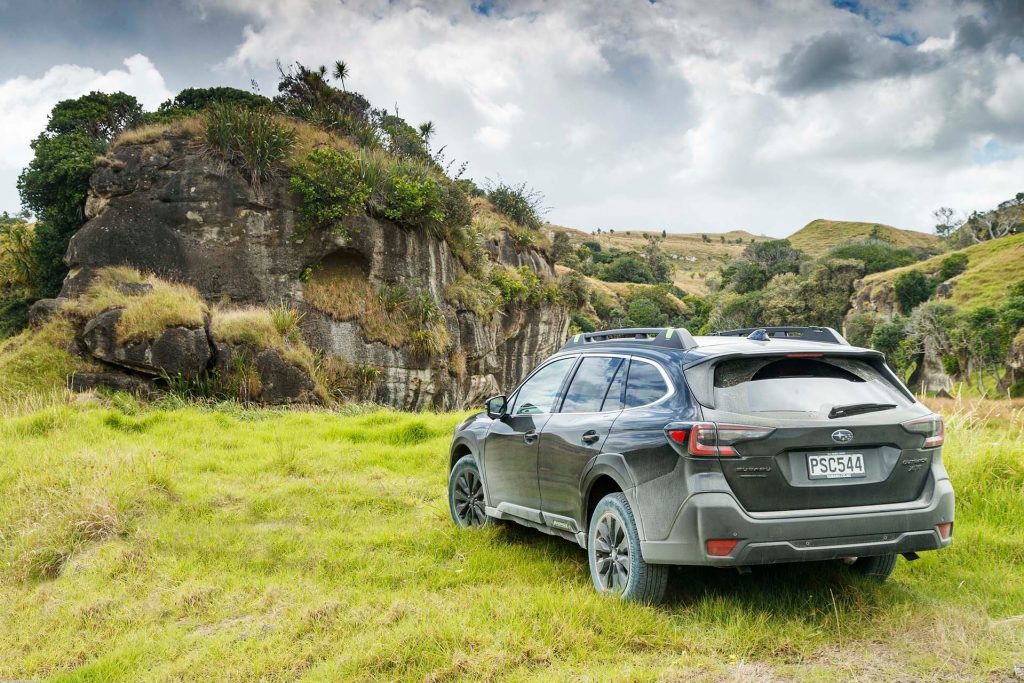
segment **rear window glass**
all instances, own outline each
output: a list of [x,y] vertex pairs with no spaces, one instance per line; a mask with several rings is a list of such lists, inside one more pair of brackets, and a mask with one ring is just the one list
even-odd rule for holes
[[630,364],[625,395],[625,408],[629,408],[641,406],[657,401],[668,393],[668,388],[663,377],[657,367],[649,363],[633,359]]
[[743,414],[776,414],[782,416],[827,418],[832,408],[845,405],[874,403],[904,406],[911,404],[909,399],[867,362],[857,359],[829,358],[792,358],[764,357],[730,360],[719,364],[714,371],[715,408],[725,411]]

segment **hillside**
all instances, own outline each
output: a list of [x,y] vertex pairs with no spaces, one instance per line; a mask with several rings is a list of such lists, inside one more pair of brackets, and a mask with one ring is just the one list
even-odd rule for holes
[[870,275],[862,281],[861,290],[873,290],[890,285],[900,273],[919,268],[930,275],[937,273],[942,261],[952,253],[962,253],[968,257],[968,266],[966,271],[951,279],[952,289],[949,299],[961,308],[970,309],[985,306],[997,307],[1013,285],[1024,280],[1024,233],[976,244],[957,251],[936,256],[923,262]]
[[941,248],[941,241],[934,235],[911,230],[907,230],[876,223],[815,219],[788,238],[792,245],[813,257],[822,256],[831,249],[849,241],[868,237],[876,227],[887,240],[900,247],[921,249],[937,254]]
[[[662,247],[671,258],[675,267],[673,283],[682,290],[690,294],[704,295],[709,291],[705,279],[707,274],[715,272],[741,254],[746,245],[754,241],[763,241],[771,238],[739,230],[722,233],[667,233],[662,242]],[[591,239],[598,241],[604,249],[641,250],[649,236],[661,237],[661,231],[617,231],[613,233],[603,232],[599,235],[560,226],[549,227],[569,233],[577,244]]]

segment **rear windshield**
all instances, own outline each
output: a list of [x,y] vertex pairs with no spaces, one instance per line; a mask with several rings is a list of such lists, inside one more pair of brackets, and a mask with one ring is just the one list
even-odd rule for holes
[[757,414],[828,419],[829,412],[835,407],[856,404],[894,404],[898,406],[910,405],[911,401],[871,365],[861,359],[765,357],[739,359],[722,362],[714,370],[715,407],[720,410],[743,414]]

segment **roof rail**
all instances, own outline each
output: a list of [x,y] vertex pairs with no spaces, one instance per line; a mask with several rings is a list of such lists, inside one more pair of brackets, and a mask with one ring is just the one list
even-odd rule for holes
[[697,343],[689,331],[684,328],[627,328],[575,334],[564,344],[563,349],[586,346],[609,342],[623,344],[687,350],[696,347]]
[[841,334],[831,327],[811,327],[783,326],[781,327],[768,327],[746,328],[712,332],[711,336],[738,336],[746,337],[751,335],[755,332],[763,330],[769,338],[799,339],[803,341],[810,341],[846,345],[850,345]]

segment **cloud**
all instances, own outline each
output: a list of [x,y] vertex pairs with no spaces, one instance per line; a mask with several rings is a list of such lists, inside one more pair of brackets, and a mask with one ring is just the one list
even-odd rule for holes
[[[212,16],[238,32],[219,31],[216,54],[233,42],[232,56],[210,67],[220,80],[238,85],[255,76],[269,94],[276,79],[275,60],[327,65],[344,58],[353,72],[346,84],[415,124],[432,119],[448,159],[469,160],[469,176],[527,183],[545,192],[552,222],[586,228],[710,231],[742,228],[784,236],[816,217],[859,219],[929,230],[931,210],[941,205],[980,210],[1019,191],[1024,165],[1024,3],[1014,0],[871,0],[800,3],[770,0],[552,3],[541,0],[346,0],[188,0],[196,16]],[[56,97],[50,97],[30,124],[5,137],[9,159],[24,152]],[[210,83],[192,62],[160,59],[162,72],[175,84]],[[0,113],[13,101],[26,112],[29,95],[0,93]],[[89,85],[102,74],[87,69]],[[119,10],[129,16],[135,5],[127,3]]]
[[114,92],[121,91],[134,95],[146,108],[153,108],[173,94],[165,86],[162,75],[145,55],[137,54],[123,60],[124,68],[102,72],[86,67],[70,64],[53,66],[38,78],[19,76],[0,83],[0,129],[5,132],[0,138],[0,208],[14,211],[19,205],[15,186],[17,176],[32,157],[30,143],[45,127],[50,110],[60,100],[78,97],[92,91]]

